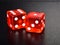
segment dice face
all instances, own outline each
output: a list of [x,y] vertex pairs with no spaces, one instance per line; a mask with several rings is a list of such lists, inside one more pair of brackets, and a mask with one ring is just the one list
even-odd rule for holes
[[32,12],[28,13],[28,14],[26,18],[26,31],[28,32],[41,33],[45,27],[45,13],[41,12]]
[[26,27],[25,26],[25,22],[24,24],[26,17],[26,12],[21,9],[17,9],[15,10],[11,10],[7,11],[7,23],[10,28],[12,28],[12,30],[16,30],[22,28]]

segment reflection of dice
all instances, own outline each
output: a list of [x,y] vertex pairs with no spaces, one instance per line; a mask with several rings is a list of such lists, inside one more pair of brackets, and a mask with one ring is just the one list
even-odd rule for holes
[[21,9],[17,9],[15,10],[11,10],[7,11],[7,22],[9,27],[13,29],[11,30],[21,29],[19,28],[24,28],[25,26],[25,22],[24,24],[26,16],[26,12]]
[[26,26],[27,24],[26,28],[27,33],[28,32],[41,33],[45,27],[45,13],[43,12],[32,12],[28,13],[28,14],[26,18]]

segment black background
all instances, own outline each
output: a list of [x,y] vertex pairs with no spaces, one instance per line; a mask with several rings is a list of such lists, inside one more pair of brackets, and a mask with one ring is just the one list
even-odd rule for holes
[[[60,4],[59,0],[32,0],[28,1],[28,0],[23,1],[17,0],[18,1],[14,0],[7,0],[9,1],[5,0],[0,0],[0,45],[60,45]],[[6,22],[7,22],[6,19],[6,11],[12,9],[16,9],[20,8],[26,11],[27,13],[31,11],[44,11],[46,14],[46,25],[45,30],[43,34],[36,34],[26,33],[24,29],[20,29],[24,31],[8,31],[12,29],[9,29]]]

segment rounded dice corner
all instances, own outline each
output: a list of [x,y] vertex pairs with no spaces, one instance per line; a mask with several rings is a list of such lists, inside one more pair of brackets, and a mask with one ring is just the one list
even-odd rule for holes
[[[42,33],[45,27],[44,26],[45,25],[45,16],[46,16],[45,12],[34,12],[32,11],[32,12],[27,13],[23,9],[8,10],[6,13],[7,13],[7,22],[9,27],[11,28],[12,30],[17,30],[22,28],[26,28],[26,30],[27,32],[31,32],[31,33]],[[21,21],[17,21],[19,19],[15,18],[16,21],[14,22],[13,18],[14,19],[14,17],[12,17],[12,21],[11,18],[9,16],[11,14],[11,17],[13,15],[14,16],[17,15],[18,17],[20,17],[19,20],[22,20],[23,22],[20,24]],[[12,23],[12,24],[15,24],[15,22],[19,22],[17,24],[19,24],[20,27],[19,28],[15,28],[15,25],[13,25],[13,27],[10,27],[10,25]],[[27,30],[28,27],[31,27],[33,29],[30,31],[30,28],[29,28],[29,30]],[[20,17],[22,13],[23,16],[25,16],[25,17]],[[39,19],[39,22],[37,21],[35,22],[35,20]],[[44,27],[41,31],[41,27],[43,26]],[[42,25],[40,27],[38,25]],[[41,21],[42,19],[43,21]],[[24,26],[26,24],[26,26]],[[31,26],[31,24],[33,25]],[[16,13],[16,12],[18,12]],[[42,16],[42,15],[44,15]],[[40,19],[40,18],[42,18]],[[24,24],[24,23],[26,23]],[[38,29],[40,29],[38,30]],[[14,13],[15,12],[15,13]],[[19,13],[20,13],[20,14]],[[18,15],[19,15],[19,16]],[[25,19],[24,19],[25,18]],[[31,19],[31,20],[30,19]],[[41,21],[41,22],[40,21]],[[14,23],[13,23],[14,22]],[[16,26],[17,27],[17,26]],[[23,26],[24,26],[24,27]]]

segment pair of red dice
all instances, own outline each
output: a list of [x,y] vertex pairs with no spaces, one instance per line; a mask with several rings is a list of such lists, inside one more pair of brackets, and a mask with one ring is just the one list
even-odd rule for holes
[[7,23],[9,27],[13,30],[21,29],[22,28],[26,28],[27,33],[28,32],[41,33],[45,27],[45,13],[43,12],[30,12],[27,14],[24,10],[20,9],[15,9],[17,10],[11,10],[7,11]]

